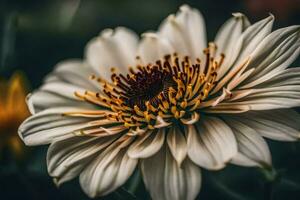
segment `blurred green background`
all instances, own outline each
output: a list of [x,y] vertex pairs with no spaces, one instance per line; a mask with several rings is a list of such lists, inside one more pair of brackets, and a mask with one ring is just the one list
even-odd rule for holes
[[[176,12],[181,5],[186,3],[200,10],[205,17],[209,41],[213,39],[214,35],[223,22],[230,17],[232,12],[241,12],[246,14],[252,22],[263,18],[270,12],[276,16],[275,28],[296,24],[300,24],[300,0],[192,0],[188,1],[172,0],[153,0],[149,1],[133,0],[18,0],[0,0],[0,76],[8,78],[14,71],[19,70],[23,71],[29,80],[30,90],[37,88],[41,83],[45,75],[50,72],[55,64],[62,60],[70,58],[82,58],[85,46],[87,42],[105,28],[112,28],[118,26],[127,26],[139,34],[148,30],[156,30],[161,21],[171,13]],[[199,199],[243,199],[247,200],[258,199],[300,199],[300,143],[281,143],[268,141],[272,152],[274,165],[277,174],[269,177],[256,168],[245,168],[230,166],[218,172],[210,172],[204,171],[202,187]],[[68,199],[88,199],[81,190],[77,179],[65,184],[57,189],[48,175],[46,168],[46,147],[31,148],[30,154],[22,161],[15,161],[7,151],[0,161],[0,200],[23,199]],[[122,188],[103,199],[142,199],[149,198],[142,183],[134,195]],[[299,57],[293,66],[300,66]]]

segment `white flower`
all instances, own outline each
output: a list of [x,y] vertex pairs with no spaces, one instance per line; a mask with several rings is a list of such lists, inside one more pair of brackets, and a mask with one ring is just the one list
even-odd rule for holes
[[87,44],[85,61],[73,60],[60,63],[46,79],[44,85],[29,97],[28,103],[33,115],[24,122],[19,129],[20,136],[27,145],[51,144],[48,151],[47,160],[49,174],[60,184],[79,175],[81,187],[91,197],[106,195],[125,183],[139,164],[144,182],[153,199],[195,199],[201,187],[201,168],[212,170],[222,169],[229,162],[239,165],[267,167],[271,165],[271,156],[267,145],[262,136],[276,140],[294,141],[300,138],[300,115],[290,108],[300,106],[300,68],[287,68],[299,54],[300,46],[300,26],[292,26],[271,32],[274,19],[272,15],[252,25],[243,14],[235,13],[220,29],[214,41],[207,45],[204,22],[199,12],[184,5],[176,15],[170,15],[161,25],[158,32],[143,33],[141,41],[132,31],[121,27],[114,30],[106,30]]

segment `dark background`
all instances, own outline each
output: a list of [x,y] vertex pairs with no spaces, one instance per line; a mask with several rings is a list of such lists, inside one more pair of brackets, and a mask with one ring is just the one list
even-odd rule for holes
[[[252,23],[267,16],[270,11],[276,18],[274,28],[284,27],[289,25],[300,24],[300,0],[192,0],[188,1],[170,0],[151,0],[146,1],[136,0],[21,0],[0,0],[0,76],[8,78],[16,70],[23,71],[27,77],[31,90],[37,88],[41,83],[45,75],[50,72],[56,63],[67,58],[82,58],[85,45],[89,40],[105,28],[113,28],[117,26],[126,26],[139,34],[148,30],[156,30],[161,21],[171,13],[176,12],[181,4],[185,3],[199,9],[205,17],[209,41],[213,39],[214,35],[218,29],[230,16],[232,12],[241,12],[246,14]],[[266,174],[255,168],[245,168],[234,166],[229,166],[223,170],[215,172],[203,172],[202,189],[198,199],[240,199],[244,200],[261,199],[300,199],[300,143],[283,143],[268,141],[272,152],[275,171],[275,175],[270,172]],[[56,199],[88,199],[82,192],[77,179],[63,185],[57,189],[48,175],[46,168],[46,147],[29,148],[31,153],[22,161],[16,161],[8,153],[0,161],[0,200],[21,199]],[[142,183],[133,196],[124,187],[104,199],[142,199],[149,198]],[[293,66],[300,66],[299,58]]]

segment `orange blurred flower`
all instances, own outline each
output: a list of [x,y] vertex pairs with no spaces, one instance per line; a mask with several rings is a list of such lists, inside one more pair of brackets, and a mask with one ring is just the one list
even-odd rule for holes
[[25,100],[27,92],[26,88],[25,79],[21,73],[17,72],[12,75],[9,81],[4,80],[0,80],[0,153],[2,153],[3,149],[7,148],[13,155],[17,159],[21,159],[24,155],[24,150],[25,146],[24,145],[18,136],[18,128],[24,119],[30,115]]

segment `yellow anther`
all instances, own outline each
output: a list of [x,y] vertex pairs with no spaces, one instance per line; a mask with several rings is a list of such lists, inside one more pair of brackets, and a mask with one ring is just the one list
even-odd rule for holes
[[175,97],[178,101],[182,96],[182,91],[180,90],[179,89]]
[[125,122],[124,125],[125,127],[129,128],[133,126],[134,126],[134,125],[127,122]]
[[172,106],[171,109],[171,113],[175,114],[177,110],[176,106]]
[[168,113],[168,110],[164,108],[164,106],[160,104],[159,105],[159,109],[162,110],[158,112],[162,112],[162,111],[166,113],[167,111]]
[[171,87],[170,89],[169,87],[168,97],[170,102],[174,105],[176,105],[176,103],[177,103],[175,98],[173,97],[173,93],[176,91]]
[[183,100],[180,104],[181,108],[184,108],[182,109],[186,108],[187,104],[187,100],[185,98],[184,101]]
[[139,108],[137,105],[134,105],[134,109],[137,114],[141,116],[144,116],[144,114]]
[[149,124],[148,123],[148,128],[151,129],[155,129],[155,127],[153,125]]
[[157,110],[148,100],[145,104],[147,108],[147,110],[149,110],[153,112],[156,112]]
[[180,118],[184,116],[186,112],[183,110],[181,110],[179,115],[179,119]]
[[198,100],[196,102],[192,107],[191,109],[190,107],[190,111],[192,111],[196,109],[197,109],[198,105],[199,106],[201,102],[202,101]]
[[169,103],[166,101],[162,101],[163,106],[165,109],[169,109]]

